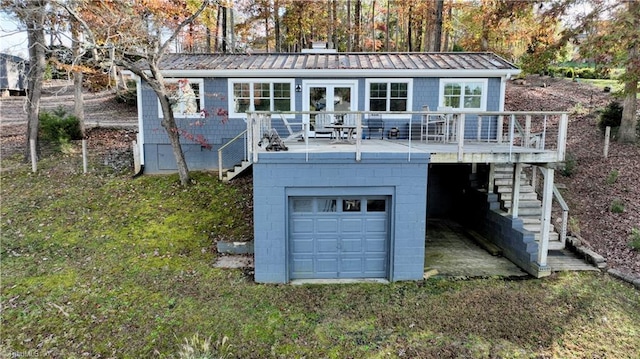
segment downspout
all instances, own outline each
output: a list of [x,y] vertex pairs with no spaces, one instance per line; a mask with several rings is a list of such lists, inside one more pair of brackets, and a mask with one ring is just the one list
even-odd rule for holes
[[504,111],[505,101],[506,89],[506,85],[507,81],[511,78],[511,73],[509,73],[502,77],[501,78],[500,93],[499,106],[498,110],[499,112],[503,112]]

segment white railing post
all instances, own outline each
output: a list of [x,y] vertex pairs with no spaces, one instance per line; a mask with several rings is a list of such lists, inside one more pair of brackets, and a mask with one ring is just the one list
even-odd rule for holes
[[362,114],[363,113],[359,112],[356,115],[356,161],[361,161],[361,153],[362,131]]
[[515,116],[513,113],[511,116],[510,114],[509,129],[509,162],[513,161],[512,160],[512,154],[514,142],[515,121]]
[[522,168],[522,164],[523,163],[519,162],[514,165],[514,168],[512,178],[512,190],[511,207],[509,211],[513,219],[518,218],[519,214],[519,203],[521,180]]
[[557,145],[558,161],[562,161],[565,159],[566,151],[567,130],[568,122],[568,116],[566,113],[561,115],[558,125],[558,134]]
[[465,119],[465,115],[466,114],[463,113],[459,114],[459,118],[457,126],[457,134],[458,156],[458,160],[460,163],[463,159],[464,147],[464,137]]
[[483,117],[480,115],[478,115],[477,118],[477,134],[476,139],[479,143],[481,140],[481,136]]
[[524,135],[525,137],[524,142],[524,146],[525,148],[529,148],[531,144],[530,145],[531,137],[531,115],[526,115],[525,118],[525,131]]
[[498,144],[501,144],[503,141],[503,135],[504,117],[503,115],[499,115],[497,118],[496,138]]
[[546,267],[549,244],[549,235],[551,223],[551,213],[553,194],[554,173],[554,169],[550,168],[541,168],[544,176],[544,180],[542,196],[541,230],[541,238],[539,243],[537,259],[539,266]]

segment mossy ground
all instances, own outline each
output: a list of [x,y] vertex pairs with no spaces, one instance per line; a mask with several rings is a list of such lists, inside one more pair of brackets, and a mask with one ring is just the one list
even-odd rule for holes
[[1,187],[1,298],[2,311],[0,356],[28,353],[54,358],[107,357],[122,358],[175,357],[184,339],[195,335],[229,338],[234,356],[242,358],[352,358],[541,357],[575,358],[596,357],[634,358],[640,356],[640,293],[629,286],[598,273],[566,273],[539,280],[507,281],[496,279],[453,281],[439,279],[383,285],[377,284],[302,286],[256,284],[245,271],[214,268],[213,239],[248,239],[251,235],[251,181],[233,185],[220,183],[214,175],[194,172],[192,185],[181,189],[176,176],[145,176],[136,179],[93,166],[91,174],[82,175],[77,161],[61,155],[43,159],[36,175],[14,158],[2,158]]

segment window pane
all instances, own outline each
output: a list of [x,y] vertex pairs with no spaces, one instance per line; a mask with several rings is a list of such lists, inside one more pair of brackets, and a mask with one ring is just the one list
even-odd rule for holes
[[466,83],[465,86],[465,96],[468,95],[475,95],[480,96],[482,93],[482,83]]
[[361,201],[356,199],[351,199],[353,200],[343,200],[343,212],[360,212],[361,206]]
[[254,101],[254,107],[256,111],[271,111],[270,102],[271,102],[269,98],[255,98]]
[[459,84],[447,84],[446,83],[444,92],[445,96],[449,95],[460,95],[461,93],[461,85]]
[[374,200],[367,200],[367,212],[384,212],[386,209],[386,200],[382,199],[376,199]]
[[371,111],[386,111],[386,99],[372,99],[374,98],[370,99],[370,106],[369,106]]
[[371,83],[370,86],[370,98],[386,98],[387,94],[387,84],[385,83]]
[[407,109],[407,100],[405,99],[391,99],[390,104],[390,111],[406,111]]
[[290,98],[290,83],[274,83],[274,98]]
[[244,113],[249,110],[250,100],[248,99],[236,99],[235,102],[235,112],[238,113]]
[[250,91],[249,84],[247,83],[237,83],[235,84],[234,85],[234,95],[236,98],[240,97],[245,98],[249,98],[250,96]]
[[291,111],[291,103],[290,99],[275,99],[274,102],[274,110],[277,111]]
[[407,91],[408,84],[406,83],[392,83],[391,86],[391,98],[406,98],[408,95],[408,89]]
[[312,200],[310,199],[296,199],[294,200],[293,201],[293,212],[298,212],[296,213],[305,212],[313,212]]
[[444,106],[449,107],[456,108],[460,108],[460,98],[458,97],[445,97],[444,100]]
[[481,97],[479,96],[466,96],[465,99],[464,104],[464,108],[480,108],[481,106]]
[[334,199],[319,199],[318,202],[318,212],[336,212],[337,201]]

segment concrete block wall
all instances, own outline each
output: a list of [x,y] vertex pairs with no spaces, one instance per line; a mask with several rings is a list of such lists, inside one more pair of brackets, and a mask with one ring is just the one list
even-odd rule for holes
[[355,162],[354,154],[344,153],[328,153],[310,154],[309,161],[305,161],[304,154],[284,153],[260,153],[259,162],[253,165],[254,201],[255,278],[257,282],[270,283],[286,283],[288,278],[287,228],[288,222],[287,205],[289,196],[352,195],[383,195],[391,197],[391,267],[390,280],[420,280],[423,275],[426,214],[426,194],[428,154],[412,155],[411,162],[407,162],[407,154],[389,153],[363,153],[361,162]]
[[479,227],[478,230],[495,244],[499,246],[503,251],[504,256],[529,273],[534,276],[538,276],[538,272],[539,268],[536,264],[538,247],[534,234],[524,229],[522,220],[518,218],[514,219],[511,215],[506,214],[499,209],[498,196],[494,194],[475,193],[474,197],[476,201],[472,205],[477,206],[479,217],[476,223]]

